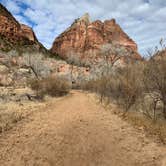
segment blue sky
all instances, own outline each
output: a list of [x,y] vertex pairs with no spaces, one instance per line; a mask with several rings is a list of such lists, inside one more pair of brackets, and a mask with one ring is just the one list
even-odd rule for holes
[[55,38],[67,28],[76,18],[81,17],[84,13],[89,12],[92,21],[98,19],[103,20],[108,19],[115,18],[116,20],[127,34],[138,44],[139,52],[144,55],[145,55],[147,49],[155,47],[159,42],[160,38],[166,38],[166,0],[90,0],[28,0],[0,0],[0,1],[15,17],[19,22],[26,24],[33,28],[38,39],[42,44],[48,48],[50,48]]

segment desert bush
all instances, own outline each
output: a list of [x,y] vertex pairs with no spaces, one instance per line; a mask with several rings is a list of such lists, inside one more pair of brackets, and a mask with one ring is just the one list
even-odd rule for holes
[[163,107],[162,108],[164,117],[166,118],[166,61],[165,57],[161,57],[160,59],[150,59],[145,68],[144,73],[144,79],[145,91],[151,95],[154,99],[156,102],[161,101],[163,105]]
[[79,54],[74,52],[75,51],[70,51],[67,56],[67,62],[72,65],[80,66],[80,55]]
[[[143,59],[145,60],[134,63],[126,63],[125,67],[116,68],[112,68],[114,64],[119,58],[120,55],[125,55],[125,50],[118,50],[118,48],[114,49],[111,45],[105,45],[101,48],[103,55],[106,62],[106,67],[98,72],[101,68],[95,69],[96,75],[93,77],[83,85],[83,88],[89,90],[96,92],[100,97],[100,101],[114,99],[123,109],[127,111],[131,109],[131,108],[136,109],[151,119],[155,120],[160,116],[162,111],[162,115],[166,120],[166,48],[162,41],[160,43],[160,48],[156,47],[154,51],[148,51],[150,58]],[[112,52],[116,55],[113,59],[109,59]]]
[[137,64],[133,65],[129,65],[125,67],[120,69],[120,68],[113,72],[108,75],[104,75],[97,79],[88,81],[84,86],[85,89],[90,90],[90,89],[96,92],[100,96],[100,100],[102,103],[103,99],[111,100],[109,99],[115,99],[119,105],[123,107],[126,111],[130,109],[131,106],[135,104],[136,101],[140,96],[143,89],[143,87],[140,77],[141,79],[142,71],[142,67],[140,64]]
[[98,86],[98,80],[90,80],[86,81],[84,83],[80,84],[80,88],[84,90],[95,92],[97,92]]
[[113,44],[105,44],[101,46],[101,54],[107,66],[111,65],[111,66],[115,65],[113,64],[117,62],[115,61],[118,61],[123,55],[124,57],[126,53],[126,49],[124,47],[120,46],[120,47],[116,44],[117,45]]
[[142,97],[138,100],[137,105],[137,111],[141,112],[142,113],[147,117],[155,122],[156,121],[158,116],[160,115],[161,111],[159,111],[161,103],[160,100],[159,101],[157,97],[156,99],[156,94],[154,93],[144,93],[144,95],[142,95]]
[[38,80],[41,77],[45,77],[49,75],[50,74],[50,70],[51,70],[49,66],[44,62],[44,56],[42,54],[38,53],[35,54],[31,53],[25,53],[23,56],[22,65],[31,69]]
[[[120,74],[118,78],[119,86],[118,84],[119,95],[119,99],[120,103],[124,108],[126,111],[130,109],[142,95],[143,89],[142,75],[143,71],[142,72],[143,66],[142,64],[133,64],[135,65],[130,65],[126,67],[120,71]],[[116,89],[115,90],[116,92]]]
[[[124,110],[129,111],[122,115],[126,118],[126,119],[142,129],[143,127],[150,135],[157,136],[162,143],[166,143],[166,124],[164,118],[166,119],[166,47],[160,43],[161,47],[160,49],[156,47],[154,53],[153,51],[147,52],[151,55],[143,61],[135,63],[128,63],[125,67],[114,70],[106,65],[106,74],[100,74],[96,77],[86,82],[83,86],[84,89],[93,91],[98,93],[101,103],[103,100],[110,102],[114,101]],[[110,47],[104,47],[106,59],[108,62],[109,51]]]
[[74,82],[73,74],[73,70],[75,65],[78,66],[80,66],[80,59],[78,54],[73,51],[70,51],[67,56],[67,61],[70,65],[70,73],[71,81]]
[[42,99],[45,95],[49,95],[53,97],[58,96],[62,96],[67,94],[68,93],[69,93],[71,86],[69,82],[66,78],[60,77],[53,77],[49,76],[51,77],[44,78],[40,80],[36,79],[29,81],[29,84],[32,89],[36,91],[37,97]]
[[[116,66],[116,63],[123,58],[125,58],[127,64],[129,61],[129,59],[131,60],[133,58],[131,58],[132,56],[131,55],[133,54],[131,50],[129,50],[122,46],[117,44],[118,43],[108,43],[110,44],[105,44],[101,46],[101,49],[100,54],[103,60],[104,64],[102,64],[103,68],[103,74],[108,75],[111,71],[114,66]],[[126,57],[131,57],[129,58],[128,58]]]

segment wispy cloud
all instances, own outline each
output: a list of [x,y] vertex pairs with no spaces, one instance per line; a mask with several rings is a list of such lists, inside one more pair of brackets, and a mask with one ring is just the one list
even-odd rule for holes
[[21,9],[20,8],[14,1],[10,1],[6,0],[8,1],[4,1],[8,9],[9,7],[10,11],[11,12],[15,14],[19,13]]
[[147,48],[155,46],[162,37],[166,37],[166,1],[162,0],[99,0],[95,0],[91,1],[85,0],[47,0],[9,0],[0,0],[0,2],[4,4],[20,22],[26,23],[30,26],[32,26],[39,40],[48,48],[50,48],[56,36],[57,36],[67,28],[74,20],[82,15],[88,11],[92,18],[92,20],[99,19],[103,20],[108,19],[115,18],[124,30],[131,38],[135,40],[138,45],[140,53],[144,54]]

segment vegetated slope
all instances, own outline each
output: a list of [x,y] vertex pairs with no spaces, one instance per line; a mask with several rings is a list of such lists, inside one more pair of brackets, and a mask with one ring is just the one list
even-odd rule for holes
[[164,158],[166,154],[166,147],[161,147],[145,137],[143,132],[135,129],[112,113],[105,110],[95,102],[93,95],[75,91],[70,95],[60,99],[53,99],[47,103],[45,107],[38,112],[35,113],[12,130],[0,136],[0,165],[7,166],[30,166],[34,165],[47,166],[104,166],[166,166],[166,158]]
[[1,4],[0,5],[0,45],[0,50],[8,52],[8,51],[13,50],[13,49],[21,52],[22,51],[26,51],[22,49],[26,49],[29,51],[41,51],[45,52],[47,51],[44,47],[37,39],[32,29],[26,25],[22,24],[19,23],[5,7]]
[[60,57],[53,54],[42,45],[37,39],[32,29],[26,25],[20,24],[4,6],[0,3],[0,86],[11,86],[16,85],[23,86],[27,85],[27,81],[30,79],[35,79],[35,77],[45,77],[51,75],[58,75],[69,78],[72,72],[72,82],[76,82],[76,81],[86,77],[89,73],[89,69],[83,67],[75,66],[67,64],[67,62],[63,61]]

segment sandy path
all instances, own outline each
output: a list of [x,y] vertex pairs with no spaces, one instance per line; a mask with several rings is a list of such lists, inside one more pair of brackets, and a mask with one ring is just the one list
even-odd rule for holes
[[81,92],[75,91],[70,95],[59,100],[53,100],[47,104],[46,108],[34,114],[21,122],[13,129],[0,136],[0,166],[166,166],[164,156],[166,157],[166,147],[161,147],[145,137],[144,134],[138,131],[115,115],[110,112],[104,110],[92,100],[93,97]]

